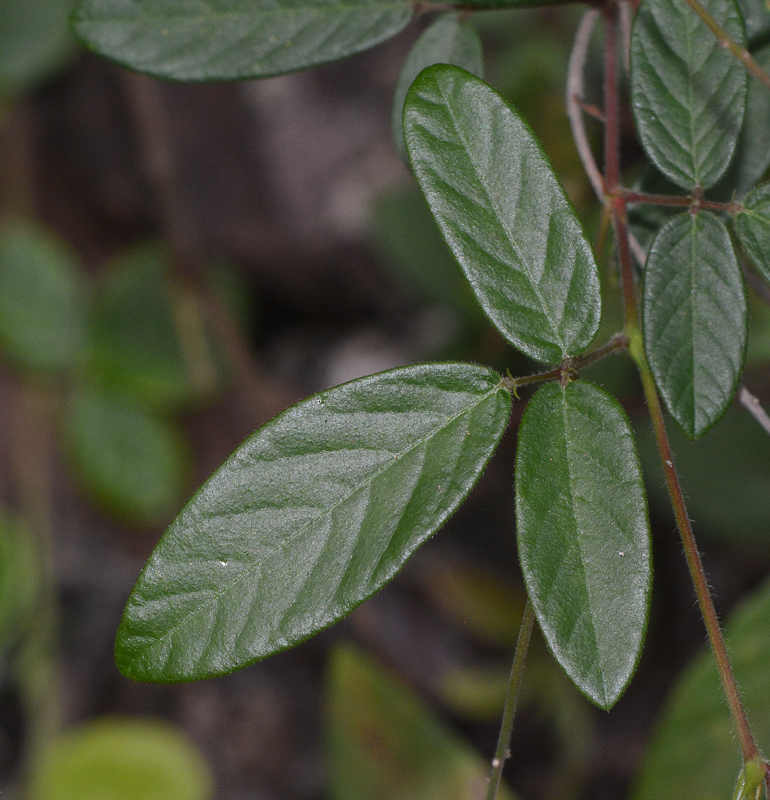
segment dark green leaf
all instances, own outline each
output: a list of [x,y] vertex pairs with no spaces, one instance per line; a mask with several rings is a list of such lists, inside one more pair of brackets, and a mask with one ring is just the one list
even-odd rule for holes
[[182,0],[84,0],[73,17],[74,30],[85,44],[97,52],[127,67],[160,77],[186,81],[234,80],[272,76],[341,59],[370,48],[394,35],[407,25],[413,13],[409,0],[203,0],[193,3]]
[[188,452],[175,427],[122,398],[85,390],[70,402],[64,421],[66,441],[77,473],[85,489],[103,507],[120,518],[135,524],[151,524],[168,517],[177,505],[188,475]]
[[516,501],[520,558],[528,592],[550,649],[577,687],[596,704],[606,709],[614,704],[632,676],[640,654],[646,627],[651,576],[649,526],[643,485],[632,431],[624,411],[610,395],[592,384],[576,380],[563,389],[557,384],[547,384],[534,395],[526,410],[520,427],[516,465]]
[[210,800],[214,792],[213,776],[201,753],[182,732],[170,724],[159,720],[135,718],[105,718],[88,722],[68,732],[54,742],[35,763],[29,793],[30,800],[94,800],[98,798],[113,800]]
[[[330,781],[329,796],[339,800],[468,800],[484,796],[489,772],[488,763],[444,723],[418,695],[366,656],[350,647],[338,647],[331,651],[328,681],[328,738]],[[510,791],[504,785],[498,796],[501,800],[513,800]]]
[[75,0],[3,0],[0,4],[0,95],[9,93],[18,94],[27,91],[62,67],[72,53],[74,43],[69,31],[68,18]]
[[593,254],[573,210],[533,134],[513,110],[490,86],[459,68],[439,64],[422,72],[408,93],[404,118],[405,139],[414,171],[447,243],[460,263],[486,313],[506,338],[526,354],[545,363],[556,363],[585,349],[596,334],[601,311],[598,276]]
[[81,266],[63,243],[46,230],[19,220],[5,222],[0,229],[0,348],[25,368],[36,371],[61,371],[79,366],[84,354],[87,288]]
[[661,230],[651,246],[645,271],[643,306],[645,350],[658,387],[670,412],[690,438],[698,438],[721,417],[733,397],[742,371],[746,348],[748,316],[746,290],[727,230],[722,222],[709,211],[696,214],[679,214]]
[[769,283],[770,281],[770,182],[758,187],[746,197],[744,202],[745,210],[735,216],[734,223],[736,233],[741,244],[757,269]]
[[438,63],[455,65],[483,78],[483,58],[481,41],[478,32],[471,22],[454,13],[441,16],[424,32],[414,45],[402,67],[395,89],[392,114],[392,132],[397,151],[404,161],[409,163],[403,133],[403,109],[407,92],[415,78],[424,68]]
[[[631,45],[631,83],[632,105],[641,142],[653,162],[673,181],[688,191],[697,185],[706,188],[716,183],[730,163],[741,127],[746,103],[747,79],[745,68],[727,51],[716,46],[714,36],[687,5],[676,0],[643,0],[635,19]],[[740,12],[734,0],[703,0],[704,7],[733,39],[745,46],[745,35]]]
[[769,36],[770,38],[770,7],[765,0],[738,0],[743,16],[748,41],[750,46],[761,45],[766,44]]
[[407,367],[361,379],[314,396],[285,411],[249,438],[195,495],[166,532],[141,575],[127,605],[118,634],[116,658],[123,673],[138,680],[174,682],[227,673],[300,642],[337,621],[391,580],[418,546],[443,524],[471,489],[496,446],[509,418],[510,397],[493,371],[460,363]]
[[40,579],[39,559],[36,550],[34,537],[25,526],[0,514],[0,658],[4,655],[5,649],[24,634],[25,622],[33,620]]
[[[736,776],[741,768],[741,755],[717,672],[713,655],[706,651],[692,663],[673,690],[664,716],[650,747],[632,800],[680,800],[685,797],[700,800],[725,800],[730,797]],[[732,664],[752,731],[760,749],[766,752],[770,744],[770,682],[766,671],[770,659],[770,584],[766,584],[740,606],[728,622],[725,632]]]

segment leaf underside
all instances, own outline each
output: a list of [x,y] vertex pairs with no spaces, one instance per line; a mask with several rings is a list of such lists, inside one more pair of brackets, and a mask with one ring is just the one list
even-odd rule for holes
[[462,267],[482,307],[497,328],[515,346],[534,359],[554,364],[585,349],[596,335],[600,316],[600,295],[598,274],[593,254],[573,210],[532,132],[500,95],[480,79],[456,67],[439,65],[423,70],[408,92],[404,115],[404,134],[413,169],[446,241]]
[[516,508],[520,559],[529,596],[550,649],[576,686],[597,705],[608,710],[616,701],[632,676],[640,654],[646,627],[651,579],[649,528],[644,490],[633,435],[627,417],[617,402],[601,389],[581,380],[562,388],[557,384],[547,384],[534,395],[525,412],[519,433],[516,467]]
[[736,233],[741,244],[757,269],[768,282],[770,282],[770,183],[758,187],[745,198],[745,210],[736,215],[734,222]]
[[[635,19],[631,42],[631,99],[639,136],[648,155],[663,173],[687,191],[696,186],[707,188],[715,184],[729,166],[744,117],[747,88],[746,70],[729,52],[717,46],[714,36],[687,5],[677,0],[643,0]],[[744,47],[746,38],[740,12],[734,0],[703,0],[703,6],[732,38]]]
[[464,364],[437,364],[404,368],[358,380],[312,397],[285,411],[249,438],[202,487],[167,530],[144,569],[130,597],[117,635],[116,662],[126,676],[145,681],[176,682],[227,673],[299,643],[340,619],[391,580],[418,546],[440,527],[469,492],[498,443],[510,414],[510,396],[493,370]]
[[197,0],[194,4],[181,0],[84,0],[73,16],[73,29],[86,46],[126,67],[159,77],[183,81],[218,81],[267,77],[335,61],[370,48],[396,34],[408,24],[414,12],[408,0]]
[[646,265],[643,304],[645,351],[658,387],[670,412],[691,439],[697,438],[707,431],[723,414],[733,397],[742,371],[747,341],[748,307],[743,279],[725,225],[711,212],[701,212],[694,216],[688,213],[678,215],[661,230],[652,244]]

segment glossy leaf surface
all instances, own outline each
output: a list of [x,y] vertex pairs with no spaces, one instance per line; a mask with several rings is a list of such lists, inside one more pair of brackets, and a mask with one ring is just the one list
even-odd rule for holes
[[600,292],[594,256],[573,210],[532,132],[500,95],[481,80],[459,68],[439,65],[423,71],[408,92],[404,116],[405,137],[413,169],[448,245],[460,263],[487,315],[510,342],[534,359],[554,364],[585,349],[595,336],[600,316]]
[[736,233],[742,246],[751,259],[754,265],[767,281],[770,282],[770,182],[758,187],[747,196],[744,202],[745,210],[736,215],[734,222]]
[[300,642],[340,619],[394,577],[415,549],[443,524],[471,489],[496,446],[509,418],[510,397],[496,372],[460,363],[406,367],[361,379],[314,396],[285,411],[249,438],[201,488],[165,533],[141,575],[128,602],[118,634],[117,663],[123,672],[134,679],[169,682],[227,673]]
[[411,3],[401,0],[202,0],[192,3],[181,0],[84,0],[73,17],[74,30],[84,43],[98,53],[129,68],[160,77],[186,81],[234,80],[272,76],[337,60],[370,48],[400,31],[413,17]]
[[65,245],[45,229],[20,220],[9,220],[0,227],[0,348],[26,369],[37,371],[64,371],[78,366],[84,356],[87,290],[81,266]]
[[71,400],[64,419],[64,431],[70,455],[81,483],[97,504],[124,521],[145,525],[168,519],[178,503],[187,478],[189,454],[178,432],[171,424],[119,396],[89,390],[83,391]]
[[[337,647],[331,651],[328,681],[328,741],[330,782],[329,795],[337,800],[461,800],[483,797],[489,774],[488,762],[453,731],[420,696],[367,656],[350,647]],[[511,792],[504,785],[498,795],[501,800],[512,800]]]
[[[716,46],[714,36],[687,5],[676,0],[643,0],[634,22],[631,45],[631,85],[632,105],[641,142],[651,159],[662,172],[687,191],[696,186],[707,188],[715,184],[728,167],[740,132],[746,104],[747,76],[744,67],[727,51]],[[745,46],[745,34],[740,12],[734,0],[703,0],[704,7],[733,39]]]
[[645,351],[658,387],[671,414],[690,438],[698,438],[721,417],[734,395],[744,362],[747,339],[748,309],[743,279],[725,225],[710,212],[701,212],[694,216],[688,213],[678,215],[661,230],[651,246],[646,265],[643,301]]
[[[678,800],[686,796],[703,800],[723,800],[732,796],[733,785],[741,767],[741,755],[712,654],[705,650],[687,669],[671,693],[667,708],[650,747],[632,800]],[[770,744],[770,683],[767,679],[767,666],[770,661],[770,584],[766,583],[741,604],[728,621],[725,632],[733,668],[754,737],[760,750],[766,752]]]
[[575,380],[564,389],[557,384],[547,384],[535,394],[526,409],[519,432],[515,487],[520,561],[530,598],[550,649],[576,686],[597,705],[607,710],[614,704],[629,682],[638,661],[646,627],[651,577],[649,527],[644,490],[633,434],[624,411],[612,397],[593,384]]
[[392,114],[392,131],[396,148],[404,161],[409,163],[403,133],[403,109],[407,92],[417,75],[425,68],[435,64],[452,64],[483,78],[483,57],[481,41],[477,30],[469,20],[461,18],[459,14],[454,13],[443,15],[437,20],[422,34],[413,47],[403,65],[395,89]]

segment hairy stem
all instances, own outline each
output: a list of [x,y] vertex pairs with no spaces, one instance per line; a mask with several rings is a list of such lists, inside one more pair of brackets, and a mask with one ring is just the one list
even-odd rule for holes
[[486,800],[495,800],[500,786],[504,764],[510,754],[509,750],[515,715],[534,618],[534,613],[531,603],[527,598],[521,623],[505,700],[504,708],[500,731],[495,755],[492,761]]
[[674,207],[712,210],[718,212],[725,212],[731,214],[736,214],[745,209],[742,204],[734,202],[727,203],[707,200],[692,196],[674,196],[643,193],[623,189],[622,193],[626,203],[641,203]]

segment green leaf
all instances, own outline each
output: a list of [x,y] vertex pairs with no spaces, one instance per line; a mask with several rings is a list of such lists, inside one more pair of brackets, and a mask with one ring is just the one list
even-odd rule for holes
[[556,363],[585,349],[596,334],[600,316],[600,296],[598,276],[593,254],[572,208],[532,132],[507,103],[491,87],[469,73],[453,66],[437,65],[422,72],[407,95],[404,119],[405,137],[413,169],[447,243],[461,265],[487,315],[506,338],[526,354],[545,363]]
[[678,215],[661,230],[651,246],[646,265],[643,300],[644,336],[647,357],[658,387],[670,412],[691,439],[698,438],[719,420],[734,395],[743,367],[747,342],[748,308],[743,278],[725,225],[709,211],[696,214],[685,213]]
[[770,34],[770,7],[766,0],[739,0],[739,4],[744,20],[747,37],[749,44],[752,48],[757,45],[765,44]]
[[577,380],[563,389],[557,384],[547,384],[534,395],[525,412],[519,433],[515,484],[520,559],[527,589],[543,633],[554,655],[578,688],[597,705],[608,710],[616,701],[631,678],[639,657],[646,627],[651,579],[649,528],[644,490],[633,434],[624,411],[610,395],[592,384]]
[[28,91],[60,69],[68,60],[74,48],[68,25],[68,18],[75,0],[3,0],[0,4],[0,94],[19,94]]
[[749,256],[757,269],[766,280],[770,283],[770,182],[758,187],[745,198],[744,205],[745,210],[737,214],[734,219],[735,230],[741,245]]
[[107,511],[128,522],[135,524],[153,524],[165,518],[177,507],[189,470],[189,457],[185,443],[172,425],[120,396],[86,390],[81,392],[70,401],[64,419],[64,432],[70,455],[84,489]]
[[116,660],[124,674],[138,680],[175,682],[227,673],[301,642],[340,619],[388,582],[417,548],[446,521],[472,488],[503,433],[510,410],[510,396],[496,373],[480,367],[458,364],[438,364],[403,368],[357,380],[307,399],[282,413],[250,437],[202,487],[167,530],[144,569],[129,600],[118,633]]
[[[331,651],[328,678],[328,739],[330,782],[329,796],[339,800],[468,800],[484,796],[489,776],[489,764],[441,720],[418,695],[365,655],[349,646],[337,646]],[[501,800],[513,800],[510,792],[504,785],[498,795]]]
[[421,35],[411,50],[401,69],[394,94],[392,113],[392,132],[397,151],[403,160],[408,164],[408,158],[403,131],[403,116],[404,102],[409,88],[416,77],[423,69],[434,64],[452,64],[483,78],[483,57],[481,40],[477,31],[473,24],[456,13],[442,15]]
[[[741,755],[712,654],[705,650],[688,668],[673,689],[632,795],[633,800],[680,800],[685,797],[700,800],[724,800],[731,797],[736,776],[741,768]],[[770,661],[770,583],[766,583],[741,604],[728,621],[725,632],[732,664],[752,731],[760,749],[766,752],[770,746],[770,683],[767,678],[767,666]]]
[[[747,78],[745,68],[727,51],[716,46],[713,35],[688,6],[676,0],[642,0],[634,22],[631,44],[631,86],[632,106],[641,142],[651,159],[666,176],[688,191],[697,186],[707,188],[715,184],[728,167],[734,151],[743,120],[746,102]],[[745,35],[740,12],[734,0],[703,0],[703,6],[732,38],[745,47]]]
[[199,0],[193,3],[182,0],[84,0],[73,16],[74,31],[88,47],[126,67],[160,77],[186,81],[236,80],[273,76],[334,61],[368,49],[396,34],[407,25],[413,13],[409,0]]
[[29,794],[30,800],[151,800],[209,800],[213,795],[214,786],[211,771],[198,749],[182,732],[168,723],[157,720],[134,718],[103,718],[80,725],[55,741],[35,764]]
[[10,357],[29,370],[46,372],[69,370],[78,366],[84,355],[87,289],[82,268],[66,246],[45,229],[20,220],[10,220],[0,226],[0,346]]
[[33,619],[40,580],[39,558],[36,550],[34,538],[26,527],[0,513],[0,655],[24,633],[25,623]]

